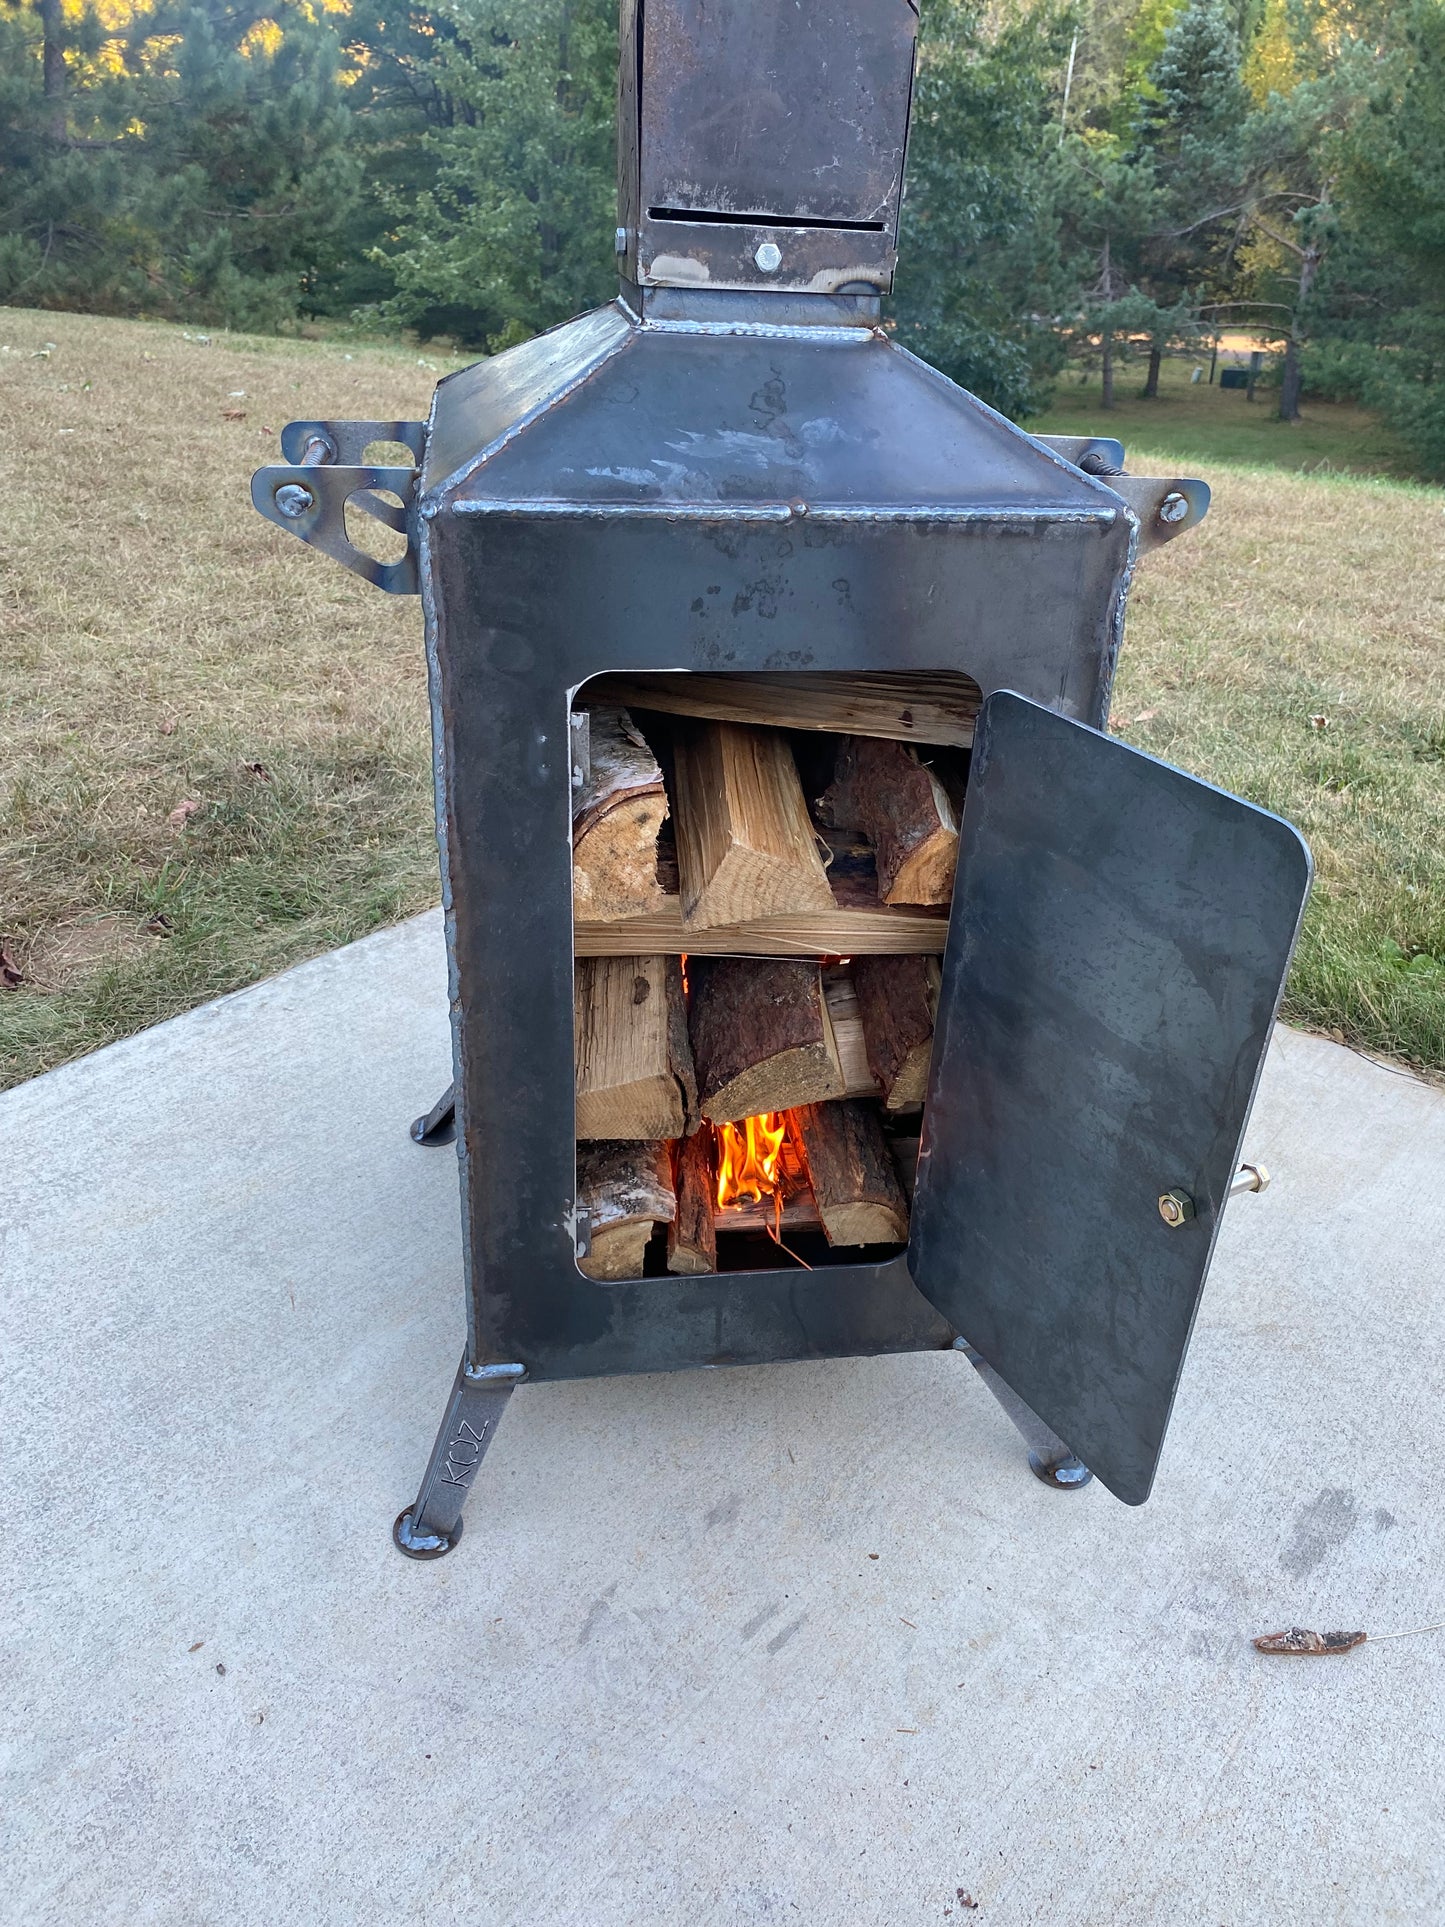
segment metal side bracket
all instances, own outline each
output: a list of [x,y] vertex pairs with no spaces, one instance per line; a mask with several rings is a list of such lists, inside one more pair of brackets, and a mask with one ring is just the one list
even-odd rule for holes
[[[389,594],[419,593],[414,518],[416,479],[424,444],[425,424],[417,422],[301,422],[288,423],[280,438],[287,463],[263,467],[252,477],[252,502],[258,513],[279,527],[318,548]],[[345,511],[348,501],[409,539],[407,552],[395,562],[384,563],[358,549],[346,535]],[[368,447],[379,442],[403,443],[416,459],[411,467],[367,465],[359,459]],[[396,495],[402,506],[379,499],[378,490]]]
[[1111,437],[1041,436],[1033,438],[1082,471],[1101,481],[1124,501],[1140,523],[1140,551],[1145,554],[1197,526],[1208,511],[1212,491],[1201,479],[1132,476],[1124,474],[1125,447]]

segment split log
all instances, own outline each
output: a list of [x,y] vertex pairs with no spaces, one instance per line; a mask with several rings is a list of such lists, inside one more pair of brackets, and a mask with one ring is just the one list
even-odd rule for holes
[[780,1213],[773,1199],[748,1200],[717,1210],[715,1222],[717,1233],[784,1235],[792,1231],[821,1231],[821,1220],[806,1181],[800,1189],[784,1199]]
[[874,1107],[856,1100],[811,1105],[792,1111],[787,1123],[798,1144],[829,1245],[854,1246],[905,1243],[908,1236],[908,1210],[893,1161]]
[[786,959],[690,958],[690,1026],[701,1113],[716,1124],[841,1096],[846,1086],[816,964]]
[[754,921],[721,924],[706,930],[685,928],[678,895],[665,897],[658,911],[614,922],[579,920],[573,928],[576,956],[668,952],[702,956],[789,956],[811,958],[868,954],[943,953],[949,929],[947,911],[935,908],[885,907],[878,902],[871,871],[865,886],[845,879],[834,880],[831,909]]
[[833,861],[827,872],[833,909],[718,926],[705,930],[684,930],[673,822],[667,822],[658,837],[658,875],[665,893],[663,905],[656,913],[605,923],[577,920],[573,931],[576,956],[695,951],[698,955],[798,955],[819,957],[877,953],[898,954],[942,952],[947,939],[948,913],[944,907],[889,907],[879,904],[873,844],[860,833],[836,832],[832,835]]
[[950,900],[957,857],[959,820],[943,784],[908,745],[858,736],[847,738],[840,748],[834,780],[818,803],[819,820],[828,826],[863,829],[874,843],[879,900],[885,904],[943,904]]
[[823,992],[844,1079],[844,1096],[878,1097],[880,1088],[869,1063],[863,1026],[853,977],[848,966],[826,966],[823,971]]
[[599,706],[587,710],[587,776],[573,796],[573,908],[576,919],[602,923],[643,915],[663,907],[666,895],[657,874],[657,836],[669,809],[661,770],[625,708]]
[[645,1250],[657,1222],[672,1222],[676,1212],[668,1146],[664,1143],[601,1142],[579,1146],[577,1157],[577,1208],[587,1213],[590,1225],[590,1253],[577,1262],[587,1277],[608,1281],[641,1276]]
[[703,1129],[673,1145],[673,1172],[677,1214],[669,1226],[667,1241],[667,1263],[669,1272],[692,1275],[715,1273],[717,1269],[717,1247],[714,1217],[716,1206],[715,1138],[711,1129]]
[[701,673],[610,673],[596,680],[597,699],[676,715],[897,739],[932,745],[971,746],[981,698],[978,686],[970,677],[955,673],[917,674],[908,672],[850,673],[810,671],[711,674]]
[[852,963],[852,980],[868,1066],[890,1111],[922,1102],[926,1094],[941,973],[937,959],[923,956],[861,956]]
[[574,1025],[577,1137],[582,1140],[672,1139],[697,1129],[697,1095],[680,962],[674,955],[638,955],[576,961],[574,968]]
[[829,912],[835,907],[790,746],[781,732],[710,721],[681,729],[675,745],[676,832],[683,922],[686,930],[810,911]]

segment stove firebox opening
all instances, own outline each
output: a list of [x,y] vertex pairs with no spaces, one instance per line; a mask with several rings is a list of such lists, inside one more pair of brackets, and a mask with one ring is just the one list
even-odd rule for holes
[[580,1270],[595,1281],[883,1263],[905,1247],[979,685],[961,673],[671,673],[599,674],[579,688],[571,704],[577,1212],[586,1232]]

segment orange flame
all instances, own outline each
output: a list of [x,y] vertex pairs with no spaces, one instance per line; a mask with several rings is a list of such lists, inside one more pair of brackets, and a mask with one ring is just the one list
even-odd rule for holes
[[780,1160],[786,1135],[784,1114],[772,1112],[744,1119],[741,1124],[725,1123],[717,1126],[718,1172],[717,1201],[720,1208],[750,1200],[758,1203],[778,1193]]

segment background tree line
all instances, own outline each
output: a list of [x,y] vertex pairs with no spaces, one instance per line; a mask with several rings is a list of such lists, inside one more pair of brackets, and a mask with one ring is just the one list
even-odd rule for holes
[[[1099,369],[1107,409],[1122,365],[1140,360],[1145,393],[1156,390],[1162,356],[1227,326],[1261,328],[1284,343],[1278,409],[1292,418],[1305,389],[1378,406],[1411,443],[1423,473],[1445,474],[1445,0],[926,0],[894,322],[899,338],[1013,416],[1035,411],[1068,361]],[[403,326],[495,351],[611,293],[616,0],[288,0],[0,0],[0,300],[267,330],[325,316]]]

